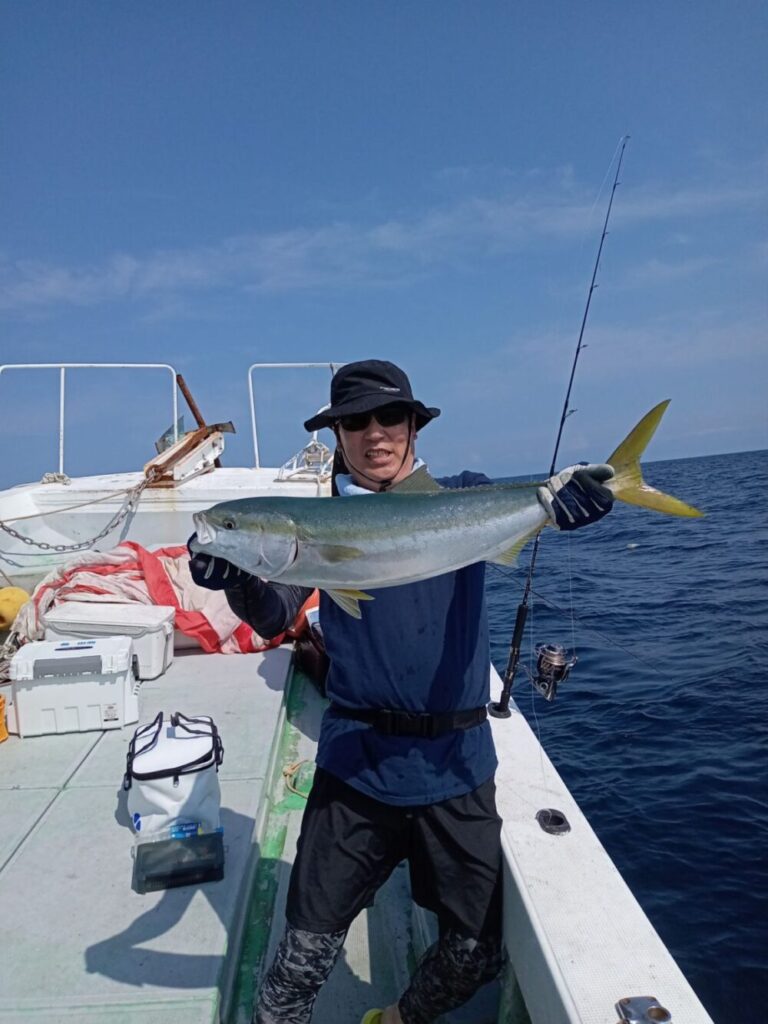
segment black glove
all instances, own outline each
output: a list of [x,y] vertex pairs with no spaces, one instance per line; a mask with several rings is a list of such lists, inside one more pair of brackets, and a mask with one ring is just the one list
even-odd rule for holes
[[252,579],[252,575],[223,559],[198,551],[193,550],[192,544],[198,538],[195,532],[186,543],[190,556],[190,573],[194,582],[199,586],[212,590],[224,590],[239,586],[247,580]]
[[538,496],[554,525],[561,530],[568,531],[596,522],[611,510],[614,500],[612,492],[604,484],[615,476],[613,469],[608,465],[584,463],[567,468],[549,479],[545,487],[538,488]]

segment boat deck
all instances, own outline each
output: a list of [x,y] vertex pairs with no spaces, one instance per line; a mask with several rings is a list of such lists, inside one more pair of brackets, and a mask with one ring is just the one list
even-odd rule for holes
[[[229,656],[180,651],[166,675],[141,687],[141,722],[150,721],[159,710],[212,715],[226,747],[220,774],[226,862],[223,881],[141,895],[132,890],[132,838],[121,782],[133,725],[120,730],[6,740],[0,747],[0,903],[6,936],[0,964],[0,1022],[103,1022],[113,1024],[248,1024],[261,975],[282,932],[285,894],[313,764],[324,703],[308,681],[292,671],[290,648],[279,648],[264,654]],[[506,945],[515,970],[504,985],[487,985],[470,1004],[448,1015],[441,1024],[531,1024],[596,1024],[614,1024],[619,997],[655,994],[681,1024],[712,1024],[710,1019],[611,862],[518,710],[509,720],[492,722],[500,758],[497,799],[504,821]],[[367,1008],[391,1003],[405,986],[416,959],[434,938],[434,922],[410,903],[407,874],[401,866],[352,927],[339,962],[318,1000],[312,1024],[357,1024]],[[534,821],[537,808],[559,807],[572,823],[568,836],[548,837]],[[296,794],[288,789],[282,770],[295,765]]]
[[239,946],[250,885],[258,858],[257,837],[263,822],[285,683],[290,669],[290,650],[283,649],[238,657],[181,653],[164,677],[141,685],[141,721],[148,721],[160,710],[210,714],[218,724],[226,750],[220,774],[226,853],[224,881],[143,895],[132,891],[132,837],[121,782],[132,725],[120,730],[27,738],[10,737],[0,748],[0,901],[6,936],[0,967],[0,1021],[102,1021],[212,1022],[228,1011],[236,965],[229,954]]
[[[218,882],[141,895],[132,890],[132,835],[121,785],[128,742],[135,728],[8,740],[0,746],[0,906],[6,928],[0,967],[0,1022],[108,1022],[112,1024],[247,1024],[261,973],[282,931],[282,907],[305,800],[287,790],[281,769],[306,758],[294,779],[298,789],[308,789],[323,702],[303,677],[294,676],[287,703],[283,692],[291,676],[290,649],[281,648],[261,654],[229,657],[181,651],[164,677],[141,685],[141,722],[149,721],[159,710],[211,715],[218,725],[226,751],[220,773],[226,855],[225,878]],[[314,1017],[316,1024],[357,1024],[366,1009],[392,1001],[403,988],[409,968],[429,937],[427,924],[413,916],[405,873],[398,869],[371,909],[353,925],[341,958],[319,1000]],[[496,997],[491,992],[452,1017],[450,1021],[488,1024],[496,1020]]]

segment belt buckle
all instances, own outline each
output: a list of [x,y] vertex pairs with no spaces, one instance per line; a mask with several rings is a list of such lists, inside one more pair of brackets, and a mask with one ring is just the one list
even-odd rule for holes
[[415,717],[418,724],[418,730],[416,734],[419,738],[427,738],[431,739],[437,737],[437,721],[434,715],[426,712],[416,713]]
[[389,736],[407,736],[432,739],[439,735],[436,717],[428,712],[402,711],[394,711],[390,709],[383,708],[377,710],[374,726],[379,732]]
[[394,735],[395,730],[394,725],[394,714],[391,709],[382,708],[377,711],[377,720],[375,724],[375,728],[384,734],[389,736]]

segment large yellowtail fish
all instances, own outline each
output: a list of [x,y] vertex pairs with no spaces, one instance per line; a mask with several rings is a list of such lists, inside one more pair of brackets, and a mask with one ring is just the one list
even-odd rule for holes
[[[225,560],[264,579],[321,588],[350,614],[360,617],[359,601],[372,599],[368,591],[418,581],[483,560],[513,565],[522,546],[550,522],[536,492],[543,483],[493,485],[456,490],[439,488],[429,477],[417,472],[410,490],[407,480],[394,491],[351,498],[293,498],[257,497],[224,502],[193,516],[198,536],[194,548]],[[699,517],[702,512],[645,484],[638,460],[654,433],[669,402],[665,400],[650,411],[606,460],[615,473],[606,485],[618,500],[673,515]]]

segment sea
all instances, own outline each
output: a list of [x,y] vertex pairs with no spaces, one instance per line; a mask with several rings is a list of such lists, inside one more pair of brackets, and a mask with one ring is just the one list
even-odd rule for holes
[[[702,509],[703,519],[674,518],[619,503],[600,524],[569,534],[546,531],[539,549],[522,661],[531,666],[533,644],[557,641],[576,653],[578,661],[551,704],[535,693],[524,670],[517,673],[512,695],[582,808],[605,847],[716,1024],[768,1020],[768,589],[768,450],[643,464],[647,482]],[[493,660],[500,673],[505,670],[514,618],[526,576],[530,545],[516,570],[489,567],[487,583]]]

